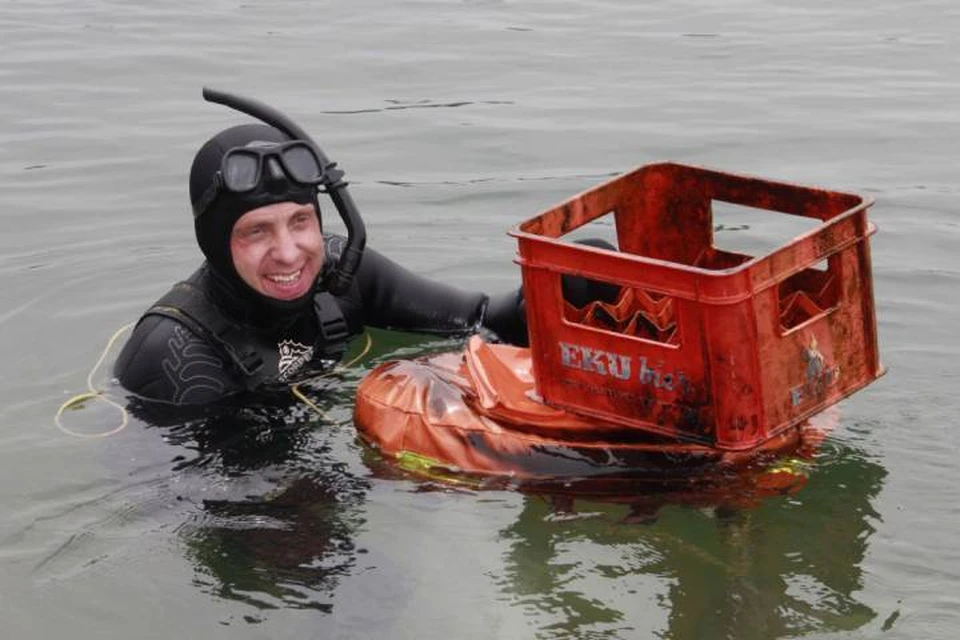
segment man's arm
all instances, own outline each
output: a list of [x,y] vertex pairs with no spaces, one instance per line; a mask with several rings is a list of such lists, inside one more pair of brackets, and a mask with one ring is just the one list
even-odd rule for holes
[[[363,325],[389,329],[444,335],[468,334],[485,325],[506,340],[523,343],[527,336],[521,296],[515,291],[492,299],[481,292],[467,292],[413,273],[369,247],[364,250],[363,260],[350,290],[338,299],[353,332],[359,332]],[[335,260],[338,256],[337,251],[342,242],[333,235],[327,242],[327,256]]]

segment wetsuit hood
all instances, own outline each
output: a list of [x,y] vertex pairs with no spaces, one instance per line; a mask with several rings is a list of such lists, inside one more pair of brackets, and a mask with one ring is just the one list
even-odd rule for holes
[[260,294],[243,281],[235,269],[230,249],[230,239],[234,225],[243,214],[259,207],[286,201],[302,204],[313,204],[319,220],[320,215],[316,187],[302,186],[285,179],[267,181],[248,192],[238,194],[223,189],[205,209],[199,210],[198,204],[218,176],[224,155],[232,148],[285,142],[290,138],[274,127],[262,124],[243,124],[222,131],[206,142],[195,155],[190,172],[190,195],[195,217],[194,223],[197,241],[217,282],[220,295],[232,300],[231,306],[249,307],[243,315],[260,320],[257,324],[274,324],[290,313],[301,311],[309,307],[314,293],[312,289],[296,300],[279,300]]

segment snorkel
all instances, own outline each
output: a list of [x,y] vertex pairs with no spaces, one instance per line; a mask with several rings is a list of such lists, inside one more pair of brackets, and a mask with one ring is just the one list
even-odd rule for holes
[[337,265],[324,276],[323,285],[331,294],[338,295],[344,293],[349,287],[361,261],[366,239],[365,227],[355,204],[347,189],[348,184],[344,179],[344,172],[337,167],[337,163],[331,161],[311,137],[288,117],[266,104],[257,100],[204,87],[202,93],[205,100],[226,106],[251,116],[279,130],[294,140],[302,140],[310,145],[322,163],[321,185],[334,204],[347,230],[347,241]]

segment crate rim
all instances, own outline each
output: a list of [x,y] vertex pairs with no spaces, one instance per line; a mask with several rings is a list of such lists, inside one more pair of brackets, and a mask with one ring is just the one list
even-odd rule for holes
[[[834,247],[820,259],[824,259],[857,243],[865,241],[877,231],[876,225],[866,217],[866,210],[876,203],[872,195],[841,191],[830,192],[860,199],[858,204],[826,220],[821,220],[817,225],[765,254],[754,256],[739,265],[723,269],[711,269],[586,245],[579,245],[559,237],[552,237],[522,230],[523,226],[554,211],[568,203],[600,189],[642,169],[661,166],[674,166],[751,180],[760,180],[802,189],[829,191],[816,186],[769,179],[752,175],[721,171],[704,166],[665,161],[641,165],[572,196],[511,227],[507,233],[518,240],[518,248],[526,242],[535,245],[543,245],[596,254],[635,264],[644,264],[684,272],[697,279],[722,280],[745,274],[762,262],[774,259],[778,254],[854,217],[864,216],[864,232]],[[534,260],[520,254],[514,261],[522,267],[545,268],[572,275],[585,275],[603,278],[596,271]],[[737,300],[777,284],[772,280],[743,294],[721,297],[724,302]],[[803,269],[799,268],[784,270],[781,276],[788,277]],[[661,290],[646,283],[637,283],[636,286],[643,286],[669,294],[671,290],[665,289]],[[789,213],[767,210],[784,215],[794,215]]]
[[[539,218],[572,201],[579,199],[588,194],[603,188],[641,170],[659,167],[677,167],[748,180],[757,180],[800,189],[825,191],[837,194],[858,198],[860,203],[823,222],[824,225],[833,221],[870,208],[875,204],[875,198],[870,194],[851,191],[843,191],[832,189],[826,189],[818,185],[808,184],[766,177],[755,174],[721,170],[710,166],[686,163],[669,160],[657,160],[638,165],[617,174],[602,182],[585,189],[540,211],[534,215],[510,227],[507,234],[515,237],[526,236],[537,238],[547,237],[523,231],[521,227]],[[810,233],[819,230],[823,226],[816,226]],[[739,203],[717,199],[732,204]],[[791,214],[778,211],[786,216]],[[799,238],[807,234],[802,234]]]

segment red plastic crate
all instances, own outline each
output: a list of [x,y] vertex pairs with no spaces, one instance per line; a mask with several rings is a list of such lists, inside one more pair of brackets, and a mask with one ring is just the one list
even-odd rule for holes
[[[751,449],[873,381],[884,372],[879,361],[868,237],[875,231],[865,215],[872,198],[672,163],[646,165],[581,194],[517,226],[510,233],[518,240],[537,391],[546,403],[632,427],[729,450]],[[821,220],[822,224],[767,255],[751,256],[721,250],[713,245],[713,200]],[[622,287],[615,300],[591,302],[577,309],[562,298],[562,274],[582,276]],[[612,215],[620,251],[610,251],[565,241],[562,236],[604,215]]]

